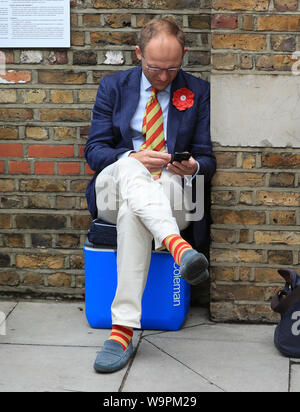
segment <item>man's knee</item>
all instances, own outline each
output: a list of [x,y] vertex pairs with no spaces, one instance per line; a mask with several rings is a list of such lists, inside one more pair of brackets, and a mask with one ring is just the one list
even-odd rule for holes
[[148,170],[140,161],[133,157],[127,156],[129,157],[124,157],[120,159],[116,162],[116,166],[121,173],[121,175],[134,173],[134,174],[138,173],[142,173],[146,175],[151,175],[151,174]]
[[96,187],[99,191],[108,190],[112,192],[112,193],[116,193],[117,183],[121,180],[129,176],[140,176],[141,173],[150,174],[141,162],[136,159],[132,157],[125,157],[120,159],[114,163],[106,167],[98,176],[96,182]]

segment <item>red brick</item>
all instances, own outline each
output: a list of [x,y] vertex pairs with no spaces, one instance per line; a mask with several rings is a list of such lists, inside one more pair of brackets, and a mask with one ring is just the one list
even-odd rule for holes
[[65,157],[73,157],[74,155],[74,150],[73,146],[69,145],[31,145],[28,149],[28,157],[40,157],[45,158],[58,157],[56,158]]
[[94,171],[89,167],[90,166],[86,164],[85,167],[85,174],[92,175],[90,174],[94,174]]
[[35,165],[35,173],[38,174],[53,175],[54,173],[54,163],[52,162],[36,162]]
[[30,174],[30,163],[26,161],[10,161],[9,164],[9,170],[11,174]]
[[84,152],[85,146],[79,146],[79,154],[80,158],[84,158]]
[[238,16],[237,14],[231,15],[221,14],[217,14],[213,16],[212,21],[211,28],[219,28],[234,29],[238,27]]
[[0,156],[3,157],[21,157],[23,156],[23,152],[22,145],[20,144],[16,144],[10,143],[12,144],[0,144]]
[[76,162],[66,162],[62,163],[58,163],[60,164],[58,166],[59,174],[64,175],[76,174],[80,174],[80,163]]
[[10,71],[6,71],[6,72],[1,74],[0,78],[10,83],[26,83],[31,81],[31,72],[27,71],[16,71],[12,70]]

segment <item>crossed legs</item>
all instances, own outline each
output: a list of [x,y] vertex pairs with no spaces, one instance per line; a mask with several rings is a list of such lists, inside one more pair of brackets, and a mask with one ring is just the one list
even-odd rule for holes
[[[118,324],[140,328],[141,304],[141,299],[147,279],[151,255],[151,246],[153,238],[157,250],[164,249],[163,240],[171,234],[180,234],[180,231],[188,225],[184,218],[184,212],[181,207],[182,199],[181,181],[173,177],[168,173],[164,171],[160,181],[154,181],[148,170],[136,159],[129,157],[120,160],[109,166],[100,173],[96,182],[96,194],[98,213],[98,217],[104,220],[117,225],[117,234],[118,238],[117,255],[118,287],[112,306],[112,316],[113,324]],[[171,203],[174,208],[172,211]]]

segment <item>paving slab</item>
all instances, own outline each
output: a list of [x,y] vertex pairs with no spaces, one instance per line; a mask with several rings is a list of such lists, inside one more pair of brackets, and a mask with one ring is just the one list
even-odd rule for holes
[[214,324],[214,322],[210,321],[209,318],[209,312],[208,308],[196,307],[191,307],[188,313],[184,323],[181,329],[184,328],[194,326],[201,324]]
[[223,390],[233,392],[287,392],[289,376],[289,359],[280,356],[273,344],[273,335],[274,327],[262,325],[232,325],[217,324],[213,325],[202,325],[184,329],[175,334],[169,332],[164,334],[146,336],[145,339],[163,351]]
[[0,337],[6,335],[6,328],[7,318],[9,315],[14,309],[17,304],[18,303],[12,302],[1,302],[0,300]]
[[0,301],[0,312],[3,312],[7,317],[10,314],[17,305],[17,302],[5,301]]
[[300,392],[300,363],[294,363],[291,365],[290,380],[290,392]]
[[[0,363],[1,367],[0,382],[0,392],[17,391],[23,392],[32,391],[38,392],[51,391],[65,392],[63,391],[118,392],[126,372],[127,368],[112,374],[107,375],[97,374],[92,367],[98,352],[109,335],[110,330],[102,329],[92,329],[86,320],[83,303],[39,302],[1,302],[0,310],[9,315],[6,321],[6,334],[0,337]],[[136,331],[133,342],[136,346],[141,331]]]
[[185,392],[221,392],[222,390],[204,377],[187,366],[183,364],[148,341],[143,339],[140,344],[137,353],[126,380],[123,388],[123,392],[176,392],[180,393]]
[[[0,337],[0,343],[7,343],[38,344],[61,345],[88,346],[94,346],[99,348],[108,337],[110,333],[110,329],[94,329],[90,327],[85,316],[85,308],[84,303],[39,302],[19,302],[6,321],[6,336]],[[140,331],[136,331],[135,338],[139,336]]]
[[[169,333],[175,334],[177,335],[180,331],[181,330],[194,326],[205,324],[215,324],[215,322],[210,321],[209,318],[209,311],[207,308],[195,307],[191,307],[183,324],[180,330],[178,331],[173,331]],[[166,331],[154,330],[144,330],[143,332],[143,336],[166,333]]]
[[34,302],[19,302],[7,320],[6,325],[7,333],[6,338],[1,340],[4,343],[40,344],[63,345],[84,345],[93,346],[101,343],[105,334],[105,330],[94,330],[90,328],[85,318],[84,309],[84,304],[80,303]]
[[[218,323],[206,321],[198,324],[184,327],[177,331],[168,331],[158,333],[166,338],[182,339],[186,338],[191,339],[200,339],[204,340],[208,338],[213,340],[228,341],[242,342],[246,341],[251,342],[259,342],[274,347],[273,340],[275,325],[266,325],[262,324],[256,325],[250,324]],[[155,335],[156,331],[148,331],[150,335]]]
[[71,391],[86,392],[118,392],[127,369],[124,369],[113,374],[105,375],[97,374],[93,369],[93,363],[98,349],[91,347],[70,347],[46,346],[34,345],[2,344],[0,352],[0,363],[1,367],[0,382],[0,392],[67,392]]

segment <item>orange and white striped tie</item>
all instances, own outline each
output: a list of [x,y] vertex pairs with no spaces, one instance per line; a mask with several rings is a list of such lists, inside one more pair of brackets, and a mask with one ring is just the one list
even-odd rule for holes
[[[144,150],[165,151],[165,141],[163,123],[163,116],[161,107],[158,101],[157,96],[158,91],[152,86],[152,93],[147,103],[144,116],[142,133],[145,138],[145,141],[140,148],[140,150]],[[162,170],[153,172],[152,171],[152,175],[157,175],[160,177]]]

